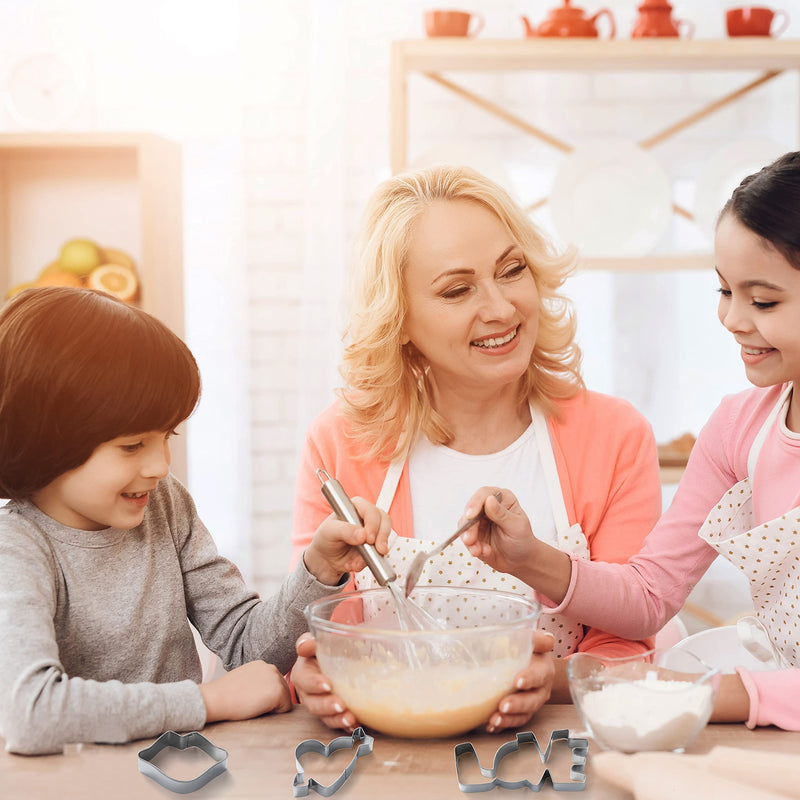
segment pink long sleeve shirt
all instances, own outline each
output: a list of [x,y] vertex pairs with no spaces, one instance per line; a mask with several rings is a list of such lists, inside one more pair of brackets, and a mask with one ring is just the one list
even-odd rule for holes
[[[747,461],[751,446],[784,386],[751,389],[725,398],[701,431],[672,504],[647,538],[641,552],[626,563],[603,563],[573,558],[571,583],[562,602],[551,610],[634,640],[654,633],[681,608],[688,595],[718,554],[697,535],[709,512],[727,490],[747,476]],[[766,522],[800,505],[800,437],[786,430],[779,420],[770,430],[763,446],[753,482],[753,504],[756,525]],[[740,668],[739,673],[750,697],[749,727],[772,724],[788,730],[800,730],[800,668],[752,673]]]
[[[655,441],[650,425],[628,402],[599,393],[587,392],[559,402],[557,415],[547,419],[559,477],[570,525],[579,522],[587,540],[591,559],[623,563],[638,552],[661,511],[661,494]],[[364,458],[365,446],[353,438],[337,404],[328,407],[309,427],[301,457],[295,493],[292,564],[296,563],[320,523],[331,513],[322,495],[315,471],[320,467],[339,480],[350,495],[376,502],[389,465],[386,461]],[[653,645],[649,635],[630,637],[610,634],[598,626],[587,628],[578,650],[608,657],[621,657],[646,651]],[[407,464],[388,512],[398,536],[414,537],[412,504]],[[480,487],[464,487],[467,493]]]

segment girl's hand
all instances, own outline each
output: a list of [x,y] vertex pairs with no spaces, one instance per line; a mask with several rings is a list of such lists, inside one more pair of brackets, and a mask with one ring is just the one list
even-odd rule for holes
[[[462,535],[462,540],[472,554],[500,572],[515,574],[520,565],[525,563],[533,554],[537,544],[528,517],[519,505],[515,496],[510,490],[493,487],[482,487],[471,497],[466,506],[463,519],[478,515],[482,509],[486,516]],[[500,490],[502,498],[499,502],[494,495]]]
[[383,556],[388,550],[388,538],[391,531],[391,519],[386,513],[359,497],[353,497],[352,502],[364,523],[361,527],[340,520],[333,514],[324,520],[318,528],[310,545],[304,552],[303,556],[306,567],[319,581],[327,585],[336,585],[344,573],[360,571],[367,565],[355,547],[365,543],[373,544]]
[[206,723],[222,720],[242,720],[256,717],[269,712],[285,712],[291,710],[292,704],[291,694],[286,681],[275,666],[259,660],[241,665],[215,680],[199,686],[206,708]]
[[[521,508],[512,492],[491,487],[483,487],[475,493],[468,503],[465,512],[465,518],[477,515],[483,507],[485,517],[462,534],[462,540],[473,556],[479,558],[497,571],[512,574],[556,604],[560,604],[566,595],[571,581],[572,565],[570,554],[535,538],[527,515]],[[498,501],[494,494],[501,491],[502,500]]]
[[329,727],[334,729],[343,728],[351,734],[359,724],[353,713],[347,710],[341,698],[332,693],[332,688],[328,679],[321,671],[316,656],[316,641],[310,633],[304,633],[297,639],[296,648],[298,659],[291,672],[291,679],[301,703],[313,714],[319,717]]
[[524,726],[532,716],[550,697],[555,672],[552,654],[554,639],[551,633],[535,630],[533,653],[529,665],[515,676],[514,684],[517,689],[515,693],[502,698],[499,702],[497,712],[493,713],[486,725],[486,730],[491,733],[497,732],[506,728],[518,728]]

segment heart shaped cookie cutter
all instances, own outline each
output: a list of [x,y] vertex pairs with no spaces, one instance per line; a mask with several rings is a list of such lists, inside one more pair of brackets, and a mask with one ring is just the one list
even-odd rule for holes
[[[582,791],[585,787],[585,767],[588,751],[588,739],[571,737],[568,729],[552,731],[546,750],[543,754],[534,732],[517,733],[515,739],[500,746],[496,751],[492,768],[485,768],[481,766],[472,742],[461,743],[455,747],[455,759],[458,784],[462,792],[468,793],[488,791],[497,786],[507,789],[527,788],[535,792],[540,792],[548,777],[555,791]],[[497,774],[500,763],[504,757],[519,750],[521,744],[535,744],[543,765],[547,763],[553,743],[558,740],[566,740],[572,752],[572,762],[569,782],[554,782],[549,770],[545,768],[539,782],[535,784],[528,780],[511,781],[498,778]],[[483,783],[462,783],[460,767],[464,758],[474,761],[484,778],[491,779]]]
[[[346,781],[354,770],[358,759],[371,753],[373,749],[374,738],[366,734],[362,727],[358,727],[353,732],[352,736],[344,736],[335,738],[327,746],[317,740],[305,740],[298,744],[295,750],[295,756],[297,772],[293,782],[293,792],[295,797],[307,796],[311,789],[326,797],[335,793]],[[332,753],[342,749],[352,748],[358,745],[351,761],[335,781],[328,785],[323,785],[311,777],[305,783],[304,770],[300,762],[301,757],[310,752],[318,753],[326,758]]]
[[[228,751],[218,747],[197,731],[182,735],[171,730],[162,734],[151,746],[138,752],[138,761],[139,771],[171,791],[182,794],[195,792],[227,769]],[[167,775],[151,762],[156,755],[167,747],[172,747],[178,750],[185,750],[191,747],[195,747],[209,755],[215,762],[199,776],[189,780],[178,780]]]

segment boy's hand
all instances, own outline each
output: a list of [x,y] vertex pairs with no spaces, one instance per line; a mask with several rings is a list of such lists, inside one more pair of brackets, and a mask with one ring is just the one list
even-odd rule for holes
[[352,733],[359,724],[353,713],[346,708],[342,699],[332,693],[332,688],[328,679],[321,671],[316,656],[316,641],[310,633],[304,633],[297,639],[296,648],[298,658],[291,672],[291,678],[299,700],[311,713],[319,717],[329,727],[335,729],[342,728]]
[[285,680],[276,667],[261,660],[255,660],[232,670],[216,680],[200,685],[200,689],[206,708],[206,723],[222,720],[241,720],[256,717],[269,712],[285,712],[291,710],[293,704],[289,688]]
[[534,631],[533,653],[529,665],[516,675],[514,681],[516,692],[501,699],[498,705],[498,711],[492,714],[486,726],[486,730],[491,733],[508,728],[518,728],[524,726],[532,716],[550,697],[555,672],[552,654],[554,638],[548,631]]
[[360,571],[367,565],[355,547],[365,543],[373,544],[383,556],[388,550],[388,538],[391,531],[391,519],[386,513],[359,497],[353,497],[352,501],[364,524],[360,527],[340,520],[333,514],[324,520],[317,530],[311,543],[302,555],[307,569],[321,582],[328,585],[336,585],[344,573]]

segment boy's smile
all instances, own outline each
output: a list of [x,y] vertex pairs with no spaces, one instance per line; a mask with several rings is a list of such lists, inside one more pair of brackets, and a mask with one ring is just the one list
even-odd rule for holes
[[172,432],[149,432],[144,434],[123,436],[104,443],[97,447],[88,460],[78,468],[65,473],[34,495],[32,499],[39,509],[55,520],[70,527],[85,530],[99,530],[109,527],[130,530],[141,523],[150,497],[159,480],[168,474],[170,461],[169,438]]

